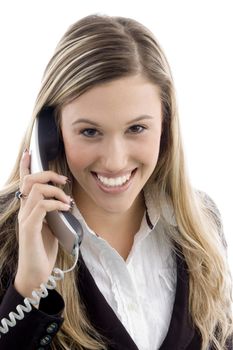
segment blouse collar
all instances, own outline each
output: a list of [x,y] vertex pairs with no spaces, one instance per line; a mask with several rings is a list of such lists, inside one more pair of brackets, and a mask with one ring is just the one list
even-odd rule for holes
[[148,226],[152,229],[155,227],[159,217],[162,217],[166,222],[172,226],[176,227],[177,226],[177,222],[175,216],[174,208],[173,207],[172,202],[168,195],[164,194],[155,195],[152,190],[151,187],[145,187],[143,192],[144,192],[145,203],[146,209],[146,218]]

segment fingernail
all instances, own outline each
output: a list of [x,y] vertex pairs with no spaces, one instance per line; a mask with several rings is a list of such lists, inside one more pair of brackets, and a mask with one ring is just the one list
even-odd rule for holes
[[71,183],[71,180],[68,178],[66,178],[66,182],[69,183]]
[[73,208],[75,204],[75,202],[71,197],[70,203],[70,207]]
[[67,181],[67,177],[62,175],[60,175],[61,181],[62,179],[65,183]]
[[64,204],[66,209],[68,210],[72,209],[71,208],[69,204]]
[[25,148],[22,155],[22,159],[28,152],[28,150],[29,149]]

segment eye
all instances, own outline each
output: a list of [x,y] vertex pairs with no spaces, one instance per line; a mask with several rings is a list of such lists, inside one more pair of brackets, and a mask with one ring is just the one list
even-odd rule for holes
[[134,134],[139,134],[143,132],[143,131],[147,128],[141,125],[132,125],[128,130],[129,133]]
[[87,128],[80,131],[80,133],[86,137],[92,138],[97,136],[99,135],[99,131],[93,128]]

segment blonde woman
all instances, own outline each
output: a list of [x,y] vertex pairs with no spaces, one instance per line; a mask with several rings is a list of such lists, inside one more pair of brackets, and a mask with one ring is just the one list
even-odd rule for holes
[[[48,280],[55,265],[65,271],[73,265],[73,258],[58,242],[54,230],[47,223],[46,214],[55,210],[72,213],[80,223],[84,233],[76,268],[66,274],[63,280],[37,305],[5,333],[0,333],[0,348],[5,350],[20,349],[74,349],[181,350],[232,349],[231,279],[226,258],[226,249],[219,212],[211,199],[205,194],[194,189],[190,183],[186,170],[173,82],[168,63],[161,48],[151,32],[141,24],[128,18],[92,15],[80,20],[69,28],[59,43],[45,71],[40,91],[36,101],[31,123],[28,128],[13,171],[1,194],[0,238],[1,294],[0,316],[2,320],[37,289]],[[60,140],[57,157],[49,162],[49,170],[34,173],[30,172],[31,156],[29,150],[34,121],[46,107],[52,112],[46,118],[55,118]]]

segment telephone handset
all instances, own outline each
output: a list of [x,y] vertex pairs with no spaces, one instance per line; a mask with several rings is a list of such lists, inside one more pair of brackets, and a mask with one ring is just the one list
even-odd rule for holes
[[[48,169],[48,162],[56,158],[59,152],[61,146],[61,142],[52,107],[46,107],[40,112],[36,118],[33,129],[32,134],[30,147],[31,157],[31,173],[40,172]],[[68,252],[73,255],[76,247],[81,243],[83,236],[83,230],[78,220],[70,212],[56,211],[47,213],[46,220],[52,231],[59,241]]]
[[[0,340],[3,334],[9,333],[9,327],[14,327],[18,321],[24,318],[26,312],[30,312],[32,309],[32,305],[38,305],[41,298],[46,298],[48,295],[48,290],[56,289],[56,282],[64,278],[64,274],[73,270],[77,264],[79,253],[79,246],[83,237],[83,230],[78,220],[69,212],[55,211],[47,213],[46,218],[47,222],[54,234],[67,251],[74,256],[75,261],[72,267],[67,270],[63,271],[55,267],[53,270],[53,275],[49,276],[47,283],[42,283],[39,290],[32,291],[32,297],[26,297],[22,303],[16,307],[17,312],[10,312],[8,318],[3,318],[0,322]],[[61,143],[52,108],[50,107],[42,110],[36,118],[33,128],[30,148],[31,152],[31,171],[32,173],[44,171],[48,169],[48,162],[56,158],[59,152]]]

